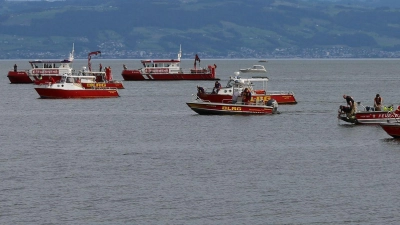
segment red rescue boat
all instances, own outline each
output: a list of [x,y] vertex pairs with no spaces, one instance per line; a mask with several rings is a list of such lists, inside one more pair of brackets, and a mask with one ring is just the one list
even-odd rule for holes
[[[88,55],[88,68],[84,67],[83,68],[83,69],[77,72],[78,77],[79,76],[93,76],[97,79],[94,80],[90,79],[82,79],[81,85],[85,88],[90,88],[97,87],[106,88],[104,87],[111,88],[124,89],[123,83],[119,81],[113,80],[112,71],[111,72],[111,67],[107,67],[103,70],[102,64],[100,62],[99,72],[93,71],[92,72],[91,61],[91,56],[94,55],[101,54],[101,51],[93,51],[95,52],[90,52]],[[35,77],[35,79],[34,83],[38,85],[39,84],[45,84],[49,82],[49,77],[46,78],[48,79],[43,79],[43,77]],[[60,77],[57,76],[54,80],[56,81],[60,80]],[[76,75],[74,70],[72,75]],[[67,75],[72,73],[66,73]]]
[[293,92],[287,91],[267,91],[267,87],[268,77],[262,77],[242,78],[239,76],[239,72],[235,72],[235,76],[230,78],[226,86],[221,88],[205,89],[199,86],[197,96],[203,100],[207,100],[211,102],[221,102],[233,99],[233,95],[242,93],[245,88],[249,89],[251,91],[251,95],[252,101],[262,101],[266,102],[271,99],[275,100],[280,104],[297,104],[295,97]]
[[394,106],[384,107],[382,111],[374,111],[373,107],[364,106],[359,102],[357,102],[357,109],[355,113],[351,114],[349,109],[345,106],[339,106],[339,113],[338,118],[343,121],[350,123],[357,124],[377,124],[389,122],[397,122],[400,118],[400,107],[399,105],[395,111],[393,107]]
[[101,87],[83,88],[81,81],[85,82],[86,79],[90,79],[94,80],[97,78],[93,76],[81,76],[65,75],[57,82],[50,82],[46,84],[41,84],[36,86],[35,89],[41,98],[54,99],[77,98],[112,98],[119,97],[118,90],[115,88],[105,88]]
[[13,71],[9,71],[7,76],[12,84],[20,83],[33,83],[38,80],[44,83],[49,82],[49,77],[56,81],[60,80],[63,74],[72,74],[73,70],[71,66],[74,58],[73,53],[74,55],[74,45],[68,59],[60,60],[39,60],[29,61],[30,65],[31,65],[31,69],[22,70],[18,70],[15,63]]
[[[200,59],[196,53],[194,64],[194,68],[190,69],[184,69],[180,67],[181,49],[180,49],[177,59],[144,60],[140,61],[144,67],[136,70],[130,70],[123,64],[124,69],[121,74],[124,80],[129,81],[137,81],[150,80],[154,81],[159,80],[220,80],[215,77],[216,65],[208,65],[207,68],[200,68]],[[197,67],[197,62],[199,63],[199,67]]]

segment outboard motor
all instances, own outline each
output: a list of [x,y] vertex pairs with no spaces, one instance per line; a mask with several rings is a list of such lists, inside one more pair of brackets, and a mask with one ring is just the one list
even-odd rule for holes
[[273,113],[276,113],[277,112],[278,104],[276,100],[275,99],[271,99],[266,102],[266,106],[270,106],[273,107]]

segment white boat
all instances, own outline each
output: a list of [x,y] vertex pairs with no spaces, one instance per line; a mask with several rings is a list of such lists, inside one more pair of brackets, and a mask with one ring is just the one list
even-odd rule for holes
[[264,66],[262,65],[253,65],[252,67],[244,69],[240,69],[240,72],[245,73],[265,73],[267,72]]
[[[225,102],[231,100],[234,93],[241,93],[246,87],[250,90],[252,94],[252,101],[258,101],[262,100],[266,102],[271,99],[275,99],[279,104],[297,104],[297,102],[293,92],[289,91],[267,91],[267,87],[268,77],[260,76],[254,76],[250,78],[242,78],[239,76],[240,72],[234,72],[235,76],[231,77],[230,78],[226,86],[219,89],[215,92],[215,88],[207,88],[199,87],[197,95],[201,99],[213,102]],[[201,88],[201,92],[199,89]]]

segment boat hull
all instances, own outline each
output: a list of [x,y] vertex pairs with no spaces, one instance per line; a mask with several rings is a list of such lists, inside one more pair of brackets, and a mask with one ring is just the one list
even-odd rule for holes
[[400,121],[400,113],[393,112],[379,111],[361,111],[363,112],[358,112],[353,116],[348,117],[344,114],[340,115],[339,118],[340,119],[346,122],[357,124],[377,124],[391,122],[395,122]]
[[35,89],[41,98],[52,99],[58,99],[79,98],[114,98],[119,97],[118,91],[115,89],[87,89],[75,90],[55,89],[43,87],[37,87]]
[[169,80],[219,80],[219,78],[215,78],[215,74],[210,73],[206,72],[197,71],[193,71],[190,73],[154,73],[144,74],[137,70],[123,70],[121,75],[125,81],[155,81],[160,80],[164,81]]
[[400,124],[398,123],[381,123],[380,125],[382,128],[386,133],[394,138],[400,138]]
[[[251,101],[256,102],[264,101],[265,102],[269,101],[270,99],[274,99],[276,100],[278,104],[297,104],[294,94],[289,93],[283,94],[272,94],[266,93],[268,94],[256,95],[252,95]],[[232,100],[232,96],[230,95],[213,94],[205,93],[198,93],[197,96],[202,99],[208,101],[213,102],[226,103]]]
[[272,114],[276,113],[276,107],[267,106],[263,106],[236,104],[225,104],[215,103],[195,102],[186,103],[193,111],[201,115],[253,115],[251,114],[259,115]]
[[25,71],[9,71],[7,76],[12,84],[19,84],[34,83]]

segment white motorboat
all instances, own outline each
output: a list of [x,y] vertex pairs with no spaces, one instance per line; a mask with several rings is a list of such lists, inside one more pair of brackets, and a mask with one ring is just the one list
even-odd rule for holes
[[265,73],[267,72],[264,66],[262,65],[253,65],[252,67],[244,69],[240,69],[240,72],[245,73]]

